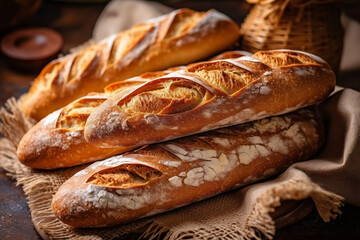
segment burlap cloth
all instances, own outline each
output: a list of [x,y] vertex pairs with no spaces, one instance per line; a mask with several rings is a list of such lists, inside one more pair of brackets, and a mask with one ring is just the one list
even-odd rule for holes
[[[324,221],[329,221],[341,213],[339,209],[344,201],[360,207],[360,197],[358,193],[360,188],[360,128],[360,93],[350,89],[339,90],[318,106],[323,117],[327,132],[327,137],[324,145],[318,155],[311,160],[295,164],[277,177],[226,193],[211,198],[173,211],[133,222],[125,225],[101,229],[74,229],[62,223],[54,217],[50,208],[52,197],[61,184],[84,166],[52,171],[36,171],[24,166],[18,162],[16,155],[16,148],[22,136],[34,123],[25,117],[19,109],[15,99],[10,99],[1,110],[0,115],[1,120],[0,131],[5,137],[0,140],[0,165],[23,189],[27,197],[32,219],[37,230],[44,239],[112,239],[124,236],[129,237],[128,233],[135,232],[141,232],[143,237],[152,239],[160,236],[166,239],[191,238],[202,239],[259,239],[263,237],[272,238],[275,233],[275,224],[270,215],[282,200],[291,199],[297,200],[310,198],[314,201],[317,211]],[[101,17],[95,29],[101,29],[101,22],[108,16],[115,16],[111,11],[114,7],[107,7]],[[154,12],[155,16],[161,14],[167,9],[163,9],[159,12]],[[107,34],[94,31],[94,35]]]

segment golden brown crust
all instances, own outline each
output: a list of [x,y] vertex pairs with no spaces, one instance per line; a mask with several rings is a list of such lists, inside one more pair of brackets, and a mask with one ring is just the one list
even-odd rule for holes
[[258,181],[282,171],[294,162],[309,159],[319,148],[323,139],[323,128],[314,113],[306,108],[285,115],[268,118],[226,128],[219,129],[204,133],[145,147],[121,156],[116,156],[94,164],[79,172],[71,178],[58,190],[52,202],[52,208],[55,215],[63,222],[75,227],[99,227],[125,223],[143,217],[170,210],[220,193],[238,187]]
[[26,133],[21,140],[18,147],[17,152],[18,159],[25,165],[33,168],[44,169],[51,169],[67,167],[95,161],[109,157],[129,150],[134,148],[110,148],[106,149],[97,147],[85,141],[83,132],[86,119],[93,108],[97,106],[107,98],[103,95],[94,95],[83,97],[64,108],[54,112],[43,119],[39,122]]
[[187,9],[180,9],[162,17],[135,26],[124,32],[109,37],[103,41],[78,52],[53,61],[46,66],[35,80],[33,85],[21,104],[21,108],[25,114],[37,120],[41,119],[50,113],[64,106],[74,100],[91,92],[99,92],[109,83],[129,78],[140,74],[144,72],[160,70],[173,66],[181,65],[203,59],[221,51],[234,44],[239,35],[239,30],[237,25],[227,17],[214,10],[206,12],[198,12]]
[[[42,169],[53,169],[65,167],[69,167],[102,159],[130,150],[132,147],[126,147],[102,149],[86,142],[83,135],[84,125],[90,113],[110,96],[120,92],[125,95],[131,88],[144,83],[152,79],[166,75],[172,72],[185,69],[184,65],[178,67],[174,67],[164,71],[150,72],[144,73],[139,76],[109,84],[104,89],[104,93],[91,93],[86,96],[76,100],[64,107],[61,111],[51,114],[38,123],[22,138],[17,151],[18,158],[23,164],[33,168]],[[223,54],[222,58],[230,54]]]
[[125,152],[135,147],[106,148],[108,149],[99,148],[85,141],[84,136],[84,127],[87,119],[91,112],[102,103],[110,96],[117,93],[122,94],[126,94],[131,88],[144,83],[156,77],[165,75],[171,71],[167,70],[162,72],[146,73],[137,77],[110,84],[104,89],[104,93],[91,93],[72,102],[63,108],[48,115],[35,125],[24,135],[19,144],[17,151],[18,159],[25,165],[33,168],[42,169],[53,169],[78,165],[91,162]]
[[213,129],[284,113],[322,101],[332,92],[335,86],[335,76],[329,65],[318,57],[303,52],[288,50],[260,51],[251,57],[247,56],[235,59],[229,59],[206,62],[189,65],[185,71],[179,71],[147,82],[135,88],[125,95],[114,95],[107,100],[92,112],[86,123],[84,132],[86,140],[100,147],[140,146],[146,144],[167,140]]

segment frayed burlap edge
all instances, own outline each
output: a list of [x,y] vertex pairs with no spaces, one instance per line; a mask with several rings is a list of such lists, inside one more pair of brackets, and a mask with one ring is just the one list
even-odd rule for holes
[[322,189],[321,187],[314,183],[302,172],[297,170],[296,174],[300,176],[271,187],[267,191],[257,198],[253,208],[247,220],[246,227],[247,236],[252,236],[248,239],[258,239],[258,230],[270,240],[275,234],[275,223],[270,214],[275,211],[275,208],[280,206],[282,200],[301,200],[311,198],[315,204],[318,212],[322,219],[326,222],[336,218],[341,212],[339,208],[343,205],[344,198],[340,196]]
[[276,184],[270,187],[263,193],[257,197],[250,212],[244,224],[231,223],[224,227],[215,229],[205,226],[189,229],[167,225],[166,222],[158,221],[157,217],[148,218],[125,225],[111,228],[93,229],[74,229],[57,220],[51,210],[51,203],[52,197],[63,182],[85,166],[82,166],[59,170],[49,171],[39,171],[31,169],[21,164],[16,157],[16,148],[21,138],[35,122],[24,116],[18,106],[18,102],[13,98],[8,100],[0,112],[0,131],[5,137],[0,140],[0,166],[7,172],[9,176],[16,180],[18,185],[22,186],[27,199],[34,225],[40,235],[45,239],[112,239],[132,232],[142,228],[144,232],[141,237],[151,239],[161,238],[170,240],[187,238],[206,239],[213,238],[221,234],[222,239],[259,239],[263,236],[272,239],[275,234],[275,223],[270,214],[281,204],[281,200],[293,199],[299,200],[311,197],[313,200],[320,215],[324,221],[328,221],[341,213],[339,209],[344,201],[342,197],[324,190],[314,183],[303,173],[299,171],[303,176]]
[[8,176],[15,179],[17,175],[21,175],[22,172],[30,171],[18,161],[15,153],[22,136],[34,125],[34,121],[28,118],[26,118],[22,111],[18,108],[18,103],[15,98],[9,98],[0,111],[0,133],[3,134],[4,138],[0,139],[0,155],[1,159],[0,166],[6,171]]

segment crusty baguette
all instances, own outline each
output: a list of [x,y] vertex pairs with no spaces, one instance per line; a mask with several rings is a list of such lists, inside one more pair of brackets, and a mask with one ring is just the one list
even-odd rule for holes
[[29,167],[40,169],[52,169],[72,166],[94,161],[99,159],[103,159],[128,150],[133,149],[128,147],[112,148],[99,148],[85,141],[83,133],[84,125],[86,120],[93,108],[99,105],[108,98],[104,94],[94,95],[83,97],[72,103],[62,109],[56,111],[44,118],[34,126],[24,135],[19,144],[17,151],[17,155],[20,162]]
[[284,50],[256,52],[252,57],[246,56],[234,59],[205,62],[191,65],[184,71],[179,71],[147,82],[133,89],[126,95],[113,95],[91,113],[86,123],[84,133],[87,141],[101,147],[114,147],[137,146],[176,138],[213,129],[284,113],[319,102],[327,97],[333,90],[335,86],[335,76],[329,65],[321,59],[313,55],[298,51]]
[[133,149],[133,147],[105,148],[99,148],[85,141],[84,136],[84,127],[87,119],[91,112],[111,95],[121,91],[124,94],[132,88],[154,78],[162,76],[170,72],[171,70],[148,73],[126,80],[113,83],[106,86],[102,93],[91,93],[72,102],[63,108],[48,115],[32,127],[22,138],[18,146],[17,155],[20,162],[29,167],[40,169],[53,169],[73,166],[91,162],[113,156],[120,153]]
[[129,78],[145,72],[165,69],[169,67],[186,64],[209,57],[229,47],[235,43],[239,35],[238,26],[226,16],[214,10],[206,12],[198,12],[187,9],[180,9],[169,14],[137,25],[119,34],[110,36],[99,43],[91,46],[80,52],[62,57],[48,64],[35,80],[29,92],[24,98],[21,104],[21,108],[24,113],[37,120],[41,119],[50,113],[81,97],[86,95],[90,92],[99,92],[109,83]]
[[323,139],[323,129],[319,120],[313,112],[307,109],[302,109],[285,115],[268,118],[178,139],[158,144],[150,145],[120,156],[116,156],[93,164],[76,174],[63,184],[55,195],[52,202],[52,209],[56,217],[65,223],[75,227],[99,227],[125,223],[140,218],[169,210],[204,199],[219,193],[257,181],[278,173],[294,162],[308,159],[318,150]]
[[[17,151],[18,159],[25,165],[33,168],[42,169],[53,169],[65,167],[69,167],[102,159],[133,149],[132,147],[107,148],[109,149],[99,148],[85,141],[83,133],[85,122],[92,111],[110,96],[118,92],[123,91],[130,88],[144,83],[152,79],[163,76],[172,72],[185,69],[184,65],[161,71],[144,73],[137,77],[112,83],[106,86],[103,92],[99,93],[92,93],[70,103],[63,108],[49,115],[33,126],[28,133],[24,135],[19,144]],[[216,57],[218,59],[234,56],[239,56],[239,52],[229,51],[221,54]]]

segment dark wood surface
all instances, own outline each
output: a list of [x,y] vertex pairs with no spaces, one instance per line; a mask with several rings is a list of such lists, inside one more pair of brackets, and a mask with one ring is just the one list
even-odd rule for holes
[[[91,38],[93,27],[97,18],[105,6],[106,2],[89,3],[69,3],[69,1],[44,1],[38,11],[31,17],[16,27],[16,29],[24,27],[49,27],[59,32],[64,37],[64,45],[62,51],[65,55],[72,48],[81,44]],[[281,229],[277,231],[275,239],[360,239],[360,207],[358,207],[347,204],[342,208],[343,213],[338,219],[329,223],[324,223],[314,210],[302,220],[294,224]],[[0,169],[0,239],[21,239],[28,240],[32,239],[36,240],[41,238],[37,233],[32,223],[26,199],[20,186],[16,186],[16,183],[7,176],[4,170]],[[0,104],[2,105],[9,97],[13,96],[18,97],[29,89],[31,82],[38,73],[38,69],[32,72],[14,69],[7,64],[4,56],[0,56]],[[206,10],[210,8],[215,8],[227,14],[241,24],[249,6],[243,2],[237,1],[171,1],[166,3],[174,8],[187,7],[199,10]],[[360,90],[360,69],[349,72],[340,72],[338,79],[338,84],[347,87]],[[13,29],[9,29],[1,33],[2,36]],[[137,235],[130,237],[133,239],[137,239]],[[353,194],[360,194],[360,188],[359,192]]]

